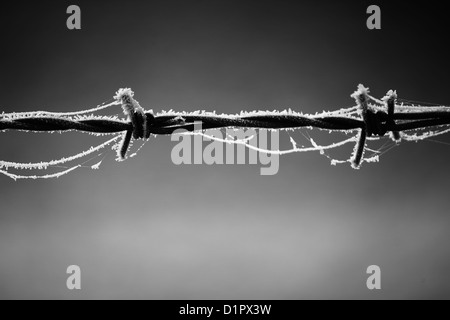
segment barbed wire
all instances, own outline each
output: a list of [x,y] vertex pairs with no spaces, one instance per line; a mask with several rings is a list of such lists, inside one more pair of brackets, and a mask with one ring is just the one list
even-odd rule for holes
[[[265,111],[243,112],[235,115],[219,114],[204,111],[190,112],[162,112],[156,115],[151,111],[145,111],[134,98],[134,92],[127,88],[121,89],[116,93],[114,102],[107,105],[84,111],[69,113],[31,112],[19,113],[3,113],[0,117],[0,131],[17,130],[32,132],[52,132],[79,131],[100,134],[124,133],[118,154],[121,159],[125,159],[131,140],[147,139],[152,135],[170,135],[180,130],[191,132],[202,130],[222,128],[240,128],[273,129],[317,128],[322,130],[352,132],[357,131],[355,148],[350,162],[354,168],[359,168],[362,162],[367,139],[371,137],[383,137],[389,134],[393,141],[400,142],[403,131],[450,125],[450,106],[425,107],[397,104],[397,95],[395,91],[390,90],[385,97],[380,100],[370,96],[368,88],[359,85],[357,90],[351,95],[356,101],[356,107],[312,115],[299,113],[291,110],[279,111]],[[110,106],[120,104],[128,119],[122,119],[115,117],[85,115],[91,111],[100,110]],[[0,162],[0,168],[5,166],[5,162]]]

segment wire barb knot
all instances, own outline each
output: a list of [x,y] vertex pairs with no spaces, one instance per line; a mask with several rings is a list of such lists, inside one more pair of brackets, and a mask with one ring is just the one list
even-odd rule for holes
[[[388,112],[387,115],[386,126],[389,128],[394,128],[396,125],[394,118],[395,110],[395,106],[397,98],[397,94],[395,90],[391,90],[386,94],[387,95],[381,99],[386,103]],[[391,130],[392,135],[391,136],[392,139],[397,142],[400,142],[401,138],[401,135],[399,131]]]
[[155,118],[152,110],[145,112],[138,102],[138,101],[133,98],[134,92],[129,88],[122,88],[117,91],[114,97],[121,105],[124,113],[128,118],[131,123],[131,129],[127,130],[124,135],[121,146],[118,150],[118,155],[120,160],[125,160],[132,136],[135,140],[142,139],[149,139],[151,132],[150,128],[153,123]]
[[387,112],[371,108],[368,103],[370,99],[376,100],[369,95],[369,89],[360,84],[357,91],[356,91],[350,96],[354,98],[358,106],[363,119],[364,124],[359,136],[359,140],[355,147],[354,154],[352,160],[352,166],[357,169],[360,167],[363,157],[365,149],[365,145],[367,137],[377,136],[382,137],[389,131],[392,133],[391,138],[398,143],[401,139],[400,132],[393,129],[397,126],[396,125],[394,118],[397,95],[396,91],[390,90],[381,100],[386,106]]

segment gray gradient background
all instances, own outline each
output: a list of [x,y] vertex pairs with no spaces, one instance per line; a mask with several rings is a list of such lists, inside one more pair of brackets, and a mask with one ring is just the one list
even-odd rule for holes
[[[258,165],[175,166],[169,157],[174,143],[166,136],[149,141],[137,157],[116,164],[112,151],[98,171],[83,169],[57,180],[15,182],[0,175],[0,298],[63,298],[223,299],[384,298],[450,298],[450,213],[449,146],[430,142],[405,143],[382,157],[380,164],[366,164],[359,172],[347,166],[332,167],[320,154],[295,154],[281,157],[279,174],[260,177]],[[23,2],[0,10],[1,57],[0,62],[1,111],[73,111],[91,107],[111,98],[118,87],[131,87],[144,108],[186,110],[207,109],[231,114],[242,110],[292,108],[299,111],[312,112],[349,106],[354,103],[349,96],[360,82],[370,87],[373,95],[381,98],[388,89],[396,89],[402,98],[450,104],[448,85],[448,24],[444,5],[437,2],[408,3],[378,2],[382,10],[382,31],[368,31],[366,25],[368,1],[187,1],[75,1],[82,8],[82,31],[66,30],[66,1]],[[49,160],[76,152],[104,140],[80,134],[40,135],[7,132],[0,135],[0,159],[14,161]],[[82,291],[66,290],[66,267],[74,263],[82,267]],[[369,291],[366,287],[366,268],[374,263],[382,268],[382,291]]]

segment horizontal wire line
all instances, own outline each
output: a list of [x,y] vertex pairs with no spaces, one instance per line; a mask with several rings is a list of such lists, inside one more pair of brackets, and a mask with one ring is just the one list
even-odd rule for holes
[[[365,127],[364,121],[349,117],[322,117],[291,115],[270,115],[234,117],[226,117],[201,115],[173,116],[162,115],[164,116],[155,116],[154,120],[149,128],[150,133],[157,135],[168,135],[179,129],[190,131],[198,130],[197,123],[201,123],[201,130],[208,129],[230,127],[257,128],[272,129],[311,127],[327,130],[350,130],[361,129]],[[132,123],[111,119],[97,119],[79,120],[63,117],[54,117],[39,116],[31,117],[10,119],[6,118],[0,119],[0,131],[9,130],[40,131],[68,131],[73,130],[97,133],[112,133],[133,130]],[[387,125],[387,131],[402,131],[442,125],[450,124],[450,112],[416,112],[414,113],[394,113],[394,120],[404,120],[398,123]]]

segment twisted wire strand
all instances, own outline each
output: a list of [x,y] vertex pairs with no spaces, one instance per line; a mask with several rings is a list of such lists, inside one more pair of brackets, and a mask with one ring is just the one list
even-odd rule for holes
[[[323,117],[292,115],[269,115],[234,117],[236,118],[223,117],[216,115],[187,115],[183,116],[175,115],[168,115],[154,116],[149,132],[156,135],[168,135],[179,129],[184,129],[188,131],[195,131],[194,124],[202,122],[202,129],[207,129],[229,127],[258,128],[275,129],[305,127],[311,127],[328,130],[348,130],[361,129],[365,127],[365,121],[347,117],[327,116]],[[81,120],[59,117],[38,116],[33,117],[11,119],[5,118],[0,118],[0,131],[11,130],[36,131],[66,131],[73,130],[97,133],[115,133],[134,129],[131,121],[126,122],[121,120],[105,119],[95,119]],[[387,131],[401,131],[428,127],[449,124],[450,120],[450,107],[442,107],[449,110],[437,112],[397,113],[393,115],[393,120],[419,120],[417,121],[407,121],[399,123],[393,123],[386,126]]]
[[[154,117],[148,132],[157,135],[170,135],[176,130],[181,129],[192,131],[196,130],[194,125],[201,122],[203,129],[208,129],[230,127],[275,129],[310,127],[328,130],[352,130],[365,128],[365,121],[346,117],[328,117],[318,118],[295,115],[269,115],[229,118],[211,115],[197,116],[183,116],[181,120],[179,116],[169,116],[163,115]],[[81,120],[57,117],[38,116],[21,119],[0,119],[0,131],[11,130],[38,131],[68,131],[73,130],[96,133],[116,133],[130,130],[133,131],[133,125],[131,121],[126,122],[118,120],[97,119]],[[394,114],[394,120],[418,120],[416,121],[408,121],[386,125],[386,131],[402,131],[429,127],[450,124],[450,109],[444,112],[410,113]]]

